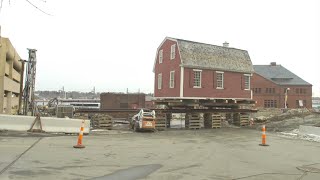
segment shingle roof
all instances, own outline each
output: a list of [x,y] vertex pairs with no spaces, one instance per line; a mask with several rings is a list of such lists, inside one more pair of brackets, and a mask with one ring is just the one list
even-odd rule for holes
[[253,67],[256,73],[273,82],[280,85],[311,85],[311,84],[302,79],[295,74],[280,65],[254,65]]
[[197,68],[206,69],[212,69],[217,70],[239,72],[250,73],[254,72],[249,54],[246,50],[242,50],[234,48],[220,46],[190,41],[180,39],[170,38],[176,40],[180,51],[181,59],[181,65],[185,67]]

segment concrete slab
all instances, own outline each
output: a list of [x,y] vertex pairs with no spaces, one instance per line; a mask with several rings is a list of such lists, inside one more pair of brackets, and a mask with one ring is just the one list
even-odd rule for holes
[[[120,173],[130,177],[143,177],[143,179],[153,179],[157,180],[170,179],[174,180],[179,179],[183,180],[206,179],[278,179],[295,180],[301,177],[308,179],[320,179],[320,173],[305,173],[296,167],[306,167],[313,170],[319,168],[320,158],[319,153],[320,143],[283,138],[273,134],[267,133],[267,143],[271,146],[265,147],[258,146],[261,140],[261,132],[245,129],[222,128],[218,129],[194,131],[189,130],[169,131],[163,131],[155,133],[120,133],[113,133],[101,135],[96,132],[84,137],[83,144],[87,147],[83,149],[76,149],[72,147],[78,139],[74,136],[54,137],[45,137],[2,174],[0,174],[0,179],[81,179],[108,178]],[[17,146],[24,138],[19,141],[8,138],[3,138],[8,142],[0,144],[0,149],[6,145]],[[2,157],[18,155],[9,149],[1,151]],[[150,171],[146,172],[139,167],[152,167]],[[130,170],[134,169],[134,176],[130,176]],[[26,142],[31,145],[34,141]]]
[[[60,133],[79,133],[82,122],[82,120],[80,119],[55,118],[53,117],[41,117],[42,127],[45,132]],[[26,131],[29,130],[35,118],[36,117],[30,116],[5,115],[1,114],[0,115],[0,130]],[[85,124],[84,133],[89,133],[90,129],[90,122],[89,120],[85,120]],[[38,123],[35,127],[35,128],[39,128],[39,127]]]

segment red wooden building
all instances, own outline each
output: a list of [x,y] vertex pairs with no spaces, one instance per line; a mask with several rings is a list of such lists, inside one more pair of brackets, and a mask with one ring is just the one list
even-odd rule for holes
[[157,51],[153,70],[155,74],[154,95],[156,97],[166,98],[197,99],[202,99],[206,98],[219,99],[229,98],[236,99],[251,99],[251,86],[250,88],[252,72],[254,72],[251,60],[247,51],[229,47],[228,43],[224,43],[223,46],[220,46],[166,37],[158,48]]
[[[288,108],[299,108],[303,107],[310,108],[312,107],[312,85],[285,68],[285,67],[276,64],[276,62],[273,62],[268,65],[254,65],[255,74],[252,79],[252,83],[253,99],[257,102],[255,107],[274,108],[285,108],[286,104]],[[287,101],[285,104],[286,98],[286,92],[287,94]]]

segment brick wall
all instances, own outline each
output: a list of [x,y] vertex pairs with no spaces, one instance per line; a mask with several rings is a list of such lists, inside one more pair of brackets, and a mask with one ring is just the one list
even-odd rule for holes
[[100,109],[116,109],[123,108],[127,109],[127,108],[131,109],[144,108],[145,106],[145,94],[130,94],[106,93],[102,93],[100,96]]
[[[265,107],[265,100],[270,100],[274,102],[275,101],[277,102],[276,107],[279,108],[284,108],[285,102],[285,89],[287,88],[291,88],[288,92],[288,98],[287,105],[288,103],[288,108],[298,108],[297,104],[297,100],[301,100],[305,102],[304,107],[311,108],[312,106],[312,86],[303,86],[295,85],[297,86],[290,85],[284,86],[286,85],[278,85],[267,79],[255,73],[252,78],[252,81],[253,99],[258,102],[256,103],[256,107]],[[258,92],[256,92],[256,89],[258,89]],[[259,93],[259,89],[261,89],[260,91]],[[301,88],[301,92],[300,94],[300,90]]]

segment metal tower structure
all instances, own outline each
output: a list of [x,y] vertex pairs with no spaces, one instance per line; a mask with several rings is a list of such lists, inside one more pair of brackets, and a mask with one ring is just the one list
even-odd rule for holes
[[36,49],[28,49],[29,53],[29,56],[28,61],[24,61],[27,63],[25,85],[23,93],[23,115],[27,115],[29,111],[30,113],[31,111],[31,116],[32,116],[36,115],[37,107],[35,103],[35,94],[34,96],[35,88],[36,68],[36,61],[37,63],[36,56]]

